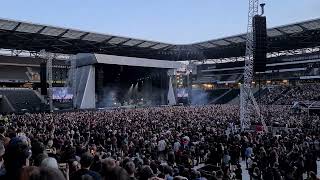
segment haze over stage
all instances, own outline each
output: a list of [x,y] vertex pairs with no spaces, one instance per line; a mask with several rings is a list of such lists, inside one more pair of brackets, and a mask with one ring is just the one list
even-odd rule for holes
[[96,95],[97,99],[96,101],[97,107],[123,106],[132,105],[140,105],[138,106],[147,105],[162,105],[167,104],[167,94],[169,86],[169,78],[167,74],[168,69],[162,68],[147,67],[135,66],[119,65],[109,64],[98,64],[96,67]]

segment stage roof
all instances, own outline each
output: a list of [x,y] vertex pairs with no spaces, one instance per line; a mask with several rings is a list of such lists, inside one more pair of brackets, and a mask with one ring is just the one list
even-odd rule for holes
[[[7,49],[27,50],[33,52],[37,52],[43,49],[52,52],[66,54],[89,53],[94,53],[155,59],[179,61],[184,60],[198,60],[237,57],[244,56],[245,52],[246,34],[243,34],[191,44],[178,45],[132,38],[111,35],[58,27],[4,19],[0,19],[0,48]],[[275,52],[280,51],[314,47],[320,45],[320,18],[292,24],[268,29],[268,52]]]

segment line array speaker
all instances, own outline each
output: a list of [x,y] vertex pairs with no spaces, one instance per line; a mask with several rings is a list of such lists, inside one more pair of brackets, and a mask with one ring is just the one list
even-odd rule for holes
[[46,63],[41,63],[40,66],[40,78],[41,94],[43,95],[47,95],[47,68]]
[[253,19],[253,51],[254,69],[253,67],[254,72],[265,72],[266,70],[266,64],[267,56],[266,58],[267,52],[267,33],[266,22],[266,18],[265,16],[255,15]]

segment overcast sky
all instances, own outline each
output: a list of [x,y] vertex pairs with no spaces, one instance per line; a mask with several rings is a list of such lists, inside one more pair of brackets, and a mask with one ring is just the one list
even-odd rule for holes
[[[1,0],[0,18],[6,18],[11,19],[64,27],[109,34],[179,44],[198,42],[243,33],[246,31],[247,22],[248,0],[49,0]],[[303,21],[316,18],[320,18],[320,0],[265,0],[266,4],[267,26],[271,27]]]

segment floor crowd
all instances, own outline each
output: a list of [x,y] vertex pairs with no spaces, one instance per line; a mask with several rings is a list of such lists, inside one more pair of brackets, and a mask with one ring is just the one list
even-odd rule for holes
[[[135,179],[140,180],[159,179],[172,180],[187,179],[191,180],[210,179],[215,180],[242,179],[242,170],[240,164],[242,160],[246,161],[247,170],[252,180],[267,179],[301,180],[306,173],[309,179],[317,179],[317,165],[316,161],[320,153],[319,117],[302,112],[297,112],[286,106],[261,106],[261,111],[267,126],[281,127],[281,131],[275,133],[262,133],[260,121],[252,122],[257,128],[247,132],[239,132],[239,107],[231,105],[215,105],[213,106],[189,107],[160,107],[98,111],[64,112],[66,113],[12,115],[0,118],[0,179],[10,180],[63,179],[78,180],[93,179],[118,180]],[[210,164],[215,168],[206,174],[200,169],[195,169],[201,164]]]

